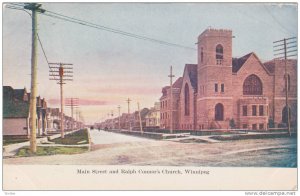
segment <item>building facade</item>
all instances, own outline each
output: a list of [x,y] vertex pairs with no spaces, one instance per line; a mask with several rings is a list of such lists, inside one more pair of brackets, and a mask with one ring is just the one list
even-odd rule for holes
[[[295,127],[297,123],[297,60],[280,60],[276,59],[263,63],[254,52],[248,54],[239,58],[232,58],[232,31],[220,29],[208,29],[198,36],[198,64],[188,64],[185,66],[178,96],[173,100],[173,104],[178,106],[177,110],[172,112],[178,112],[178,119],[174,119],[173,123],[178,122],[179,126],[174,126],[175,129],[188,130],[219,129],[237,128],[242,129],[265,130],[269,128],[271,121],[275,127],[285,127],[287,124],[287,110],[285,104],[285,64],[287,67],[288,89],[287,89],[289,97],[288,102],[291,119],[291,125]],[[162,91],[163,95],[160,100],[162,105],[169,99],[168,92],[169,87],[164,87]],[[168,129],[166,121],[161,115],[161,128]],[[170,108],[166,107],[161,110],[162,113],[170,113]]]
[[160,125],[160,104],[159,102],[155,102],[154,107],[150,108],[150,109],[146,116],[145,115],[146,127],[159,127]]
[[182,84],[183,79],[184,78],[180,77],[173,83],[172,88],[172,105],[171,102],[171,90],[170,86],[167,86],[162,89],[162,95],[160,99],[160,128],[163,129],[170,129],[171,125],[171,110],[172,112],[172,121],[173,125],[172,128],[175,129],[179,129],[179,107],[180,91]]

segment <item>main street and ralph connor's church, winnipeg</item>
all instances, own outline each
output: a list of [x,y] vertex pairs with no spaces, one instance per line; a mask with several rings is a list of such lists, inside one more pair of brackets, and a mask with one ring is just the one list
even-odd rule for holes
[[[172,121],[174,130],[193,130],[237,128],[242,129],[265,130],[271,127],[287,127],[288,115],[286,104],[286,86],[288,93],[288,105],[290,110],[289,114],[291,127],[296,127],[297,121],[297,70],[296,68],[297,60],[291,59],[286,61],[284,60],[274,59],[263,63],[254,51],[239,58],[232,58],[232,30],[215,29],[209,28],[199,35],[198,40],[198,64],[186,64],[183,72],[183,76],[178,78],[172,85],[172,100],[173,106]],[[165,129],[170,129],[171,110],[170,106],[171,90],[170,86],[167,86],[162,89],[162,95],[160,99],[160,128]],[[286,67],[288,85],[285,82],[285,65]]]

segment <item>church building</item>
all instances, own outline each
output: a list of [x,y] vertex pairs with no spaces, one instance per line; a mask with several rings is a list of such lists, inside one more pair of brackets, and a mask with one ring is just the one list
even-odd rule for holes
[[169,129],[171,123],[170,112],[173,111],[172,120],[174,130],[191,130],[222,129],[235,128],[239,129],[266,130],[270,127],[286,127],[288,113],[285,100],[286,91],[285,78],[285,66],[287,66],[288,96],[288,102],[291,126],[296,128],[297,120],[297,60],[293,59],[286,60],[274,59],[267,62],[262,62],[254,52],[245,55],[239,58],[232,58],[232,30],[214,29],[209,28],[199,35],[198,40],[198,64],[186,64],[183,72],[183,76],[173,83],[173,105],[170,104],[170,86],[166,86],[162,90],[163,95],[160,99],[161,105],[161,129]]

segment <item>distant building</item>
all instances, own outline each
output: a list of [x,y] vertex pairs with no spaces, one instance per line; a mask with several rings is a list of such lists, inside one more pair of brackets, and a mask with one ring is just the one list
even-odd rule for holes
[[[171,121],[170,113],[171,109],[171,90],[170,86],[167,86],[162,89],[162,95],[160,99],[160,128],[163,129],[170,129]],[[172,117],[173,129],[179,129],[179,104],[180,92],[182,84],[183,79],[184,78],[180,77],[173,83],[172,88],[172,95],[173,93],[172,100],[172,107],[173,115]]]
[[[132,126],[133,124],[133,130],[140,130],[140,122],[141,120],[142,128],[146,127],[146,120],[145,118],[148,113],[149,113],[149,109],[147,108],[143,108],[140,112],[140,113],[139,115],[139,111],[135,111],[133,114],[133,121]],[[141,115],[141,119],[140,121],[140,117]]]
[[30,134],[29,117],[29,99],[28,94],[26,88],[22,89],[13,89],[12,87],[8,86],[3,86],[3,135],[8,136],[27,136]]
[[[30,126],[30,114],[29,110],[30,104],[30,93],[27,92],[26,88],[22,89],[14,89],[9,86],[3,86],[3,135],[24,135],[28,136],[30,133],[31,124]],[[37,135],[43,135],[47,134],[47,126],[48,128],[47,119],[47,105],[46,101],[39,96],[36,99],[36,118]]]
[[[198,63],[185,65],[183,76],[177,79],[173,86],[173,104],[172,108],[173,116],[173,128],[179,130],[225,129],[230,128],[230,121],[234,122],[235,128],[258,130],[266,130],[269,126],[269,122],[273,121],[276,127],[286,127],[287,123],[288,110],[285,104],[285,62],[287,66],[288,92],[289,96],[288,105],[290,113],[292,127],[296,127],[297,121],[297,60],[280,60],[276,59],[263,63],[254,52],[250,53],[239,58],[232,58],[232,30],[206,29],[198,38]],[[170,102],[170,86],[162,87],[162,97],[160,98],[161,108],[161,118],[160,127],[164,129],[170,129],[170,115],[171,111]]]
[[48,130],[46,131],[52,132],[50,131],[55,131],[59,129],[60,129],[60,113],[59,108],[47,108],[47,118]]
[[152,128],[156,127],[159,128],[160,124],[160,102],[155,102],[154,107],[150,108],[150,109],[146,116],[145,115],[146,127],[154,127]]

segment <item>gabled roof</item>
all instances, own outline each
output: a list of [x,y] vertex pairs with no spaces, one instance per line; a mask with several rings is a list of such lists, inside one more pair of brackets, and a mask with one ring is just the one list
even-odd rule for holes
[[141,118],[144,119],[145,117],[150,111],[148,108],[143,108],[140,113],[141,114]]
[[29,117],[29,104],[28,102],[16,101],[7,101],[3,100],[3,118],[25,118]]
[[275,60],[270,60],[272,61],[265,62],[264,65],[266,68],[270,73],[274,73],[275,71]]
[[182,83],[183,81],[183,77],[179,77],[173,84],[172,87],[175,88],[181,88]]
[[[183,77],[179,77],[173,84],[172,87],[174,88],[178,88],[180,89],[182,85],[183,79]],[[166,86],[162,88],[162,91],[163,95],[159,98],[161,99],[166,96],[168,96],[167,94],[167,90],[170,89],[170,86]]]
[[14,89],[14,98],[20,100],[24,100],[24,95],[27,93],[25,88],[23,89]]
[[242,57],[238,58],[233,58],[232,61],[232,71],[233,73],[237,73],[240,69],[251,56],[253,56],[257,59],[259,63],[270,76],[271,74],[275,72],[274,71],[271,65],[268,67],[264,66],[266,65],[262,63],[258,57],[254,52],[252,52]]
[[197,75],[197,64],[186,64],[185,67],[184,72],[187,72],[190,80],[191,84],[195,91],[197,91],[197,80],[198,82]]
[[23,100],[24,96],[24,93],[26,93],[26,90],[24,89],[13,89],[12,87],[8,86],[3,86],[3,118],[27,118],[29,115],[29,102]]
[[9,86],[3,86],[3,99],[13,99],[13,96],[14,92],[13,94],[13,88]]
[[252,54],[255,54],[252,52],[242,57],[238,58],[232,58],[232,71],[233,73],[237,73],[239,70],[244,64]]

